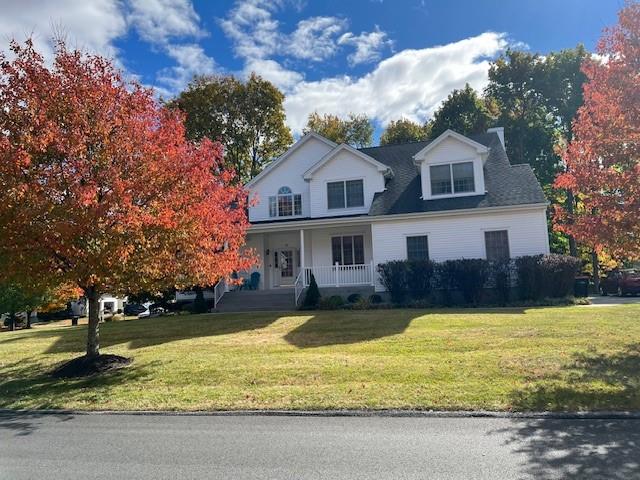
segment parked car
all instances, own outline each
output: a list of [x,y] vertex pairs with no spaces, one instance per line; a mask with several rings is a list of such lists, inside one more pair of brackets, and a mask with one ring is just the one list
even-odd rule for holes
[[124,310],[124,314],[128,316],[135,316],[140,314],[141,313],[146,311],[148,309],[144,305],[133,303],[125,305]]
[[640,272],[635,269],[628,269],[624,270],[612,270],[605,278],[601,280],[601,285],[600,287],[602,295],[615,294],[622,296],[629,294],[640,294]]

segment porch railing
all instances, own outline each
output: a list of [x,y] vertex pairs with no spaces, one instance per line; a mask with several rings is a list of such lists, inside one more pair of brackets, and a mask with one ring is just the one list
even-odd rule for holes
[[305,286],[304,279],[304,272],[305,271],[301,270],[298,275],[295,281],[294,286],[295,303],[296,307],[299,305],[299,300],[301,295],[304,290]]
[[226,282],[224,278],[223,278],[218,281],[214,287],[213,291],[214,293],[214,309],[217,308],[218,303],[226,292],[228,290]]
[[363,285],[374,285],[374,273],[373,262],[366,264],[344,265],[336,264],[332,266],[313,266],[304,268],[304,286],[309,285],[311,278],[312,273],[319,287],[333,287]]

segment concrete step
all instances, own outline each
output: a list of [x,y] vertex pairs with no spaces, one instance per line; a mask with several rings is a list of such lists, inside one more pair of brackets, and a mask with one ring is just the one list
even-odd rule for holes
[[293,289],[281,289],[283,290],[244,291],[246,290],[228,292],[224,295],[218,304],[216,311],[221,312],[267,311],[273,311],[294,310],[295,306]]

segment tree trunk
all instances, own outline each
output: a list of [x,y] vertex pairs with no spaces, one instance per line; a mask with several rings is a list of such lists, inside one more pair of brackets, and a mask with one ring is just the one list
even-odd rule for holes
[[598,256],[596,252],[592,250],[592,263],[593,275],[594,287],[596,291],[596,294],[600,294],[600,288],[599,269],[599,265]]
[[29,329],[32,327],[31,322],[31,317],[32,311],[26,311],[26,328]]
[[15,331],[16,325],[16,318],[14,313],[10,313],[9,316],[9,327],[10,331]]
[[100,296],[95,287],[91,287],[85,290],[85,294],[87,297],[89,306],[88,319],[87,344],[86,357],[95,357],[99,355],[99,300]]
[[[575,202],[575,198],[572,192],[567,190],[567,195],[566,208],[569,213],[571,218],[574,212]],[[570,256],[578,257],[577,246],[576,240],[572,235],[568,235],[569,249]]]

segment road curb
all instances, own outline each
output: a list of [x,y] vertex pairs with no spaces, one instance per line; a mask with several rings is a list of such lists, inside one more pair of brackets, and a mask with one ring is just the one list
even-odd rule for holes
[[593,419],[604,420],[640,420],[640,411],[598,411],[576,412],[508,412],[486,411],[450,411],[404,410],[241,410],[185,411],[135,411],[45,409],[41,410],[21,409],[0,409],[0,416],[74,415],[124,415],[147,416],[230,416],[311,417],[376,417],[419,418],[493,418],[516,419],[560,419],[583,420]]

